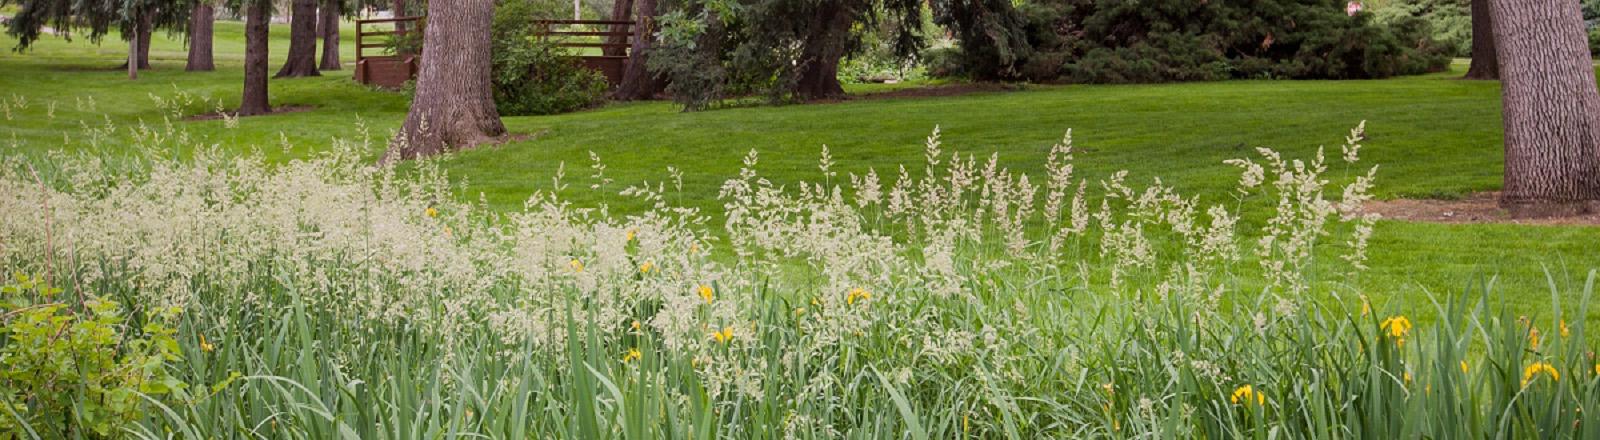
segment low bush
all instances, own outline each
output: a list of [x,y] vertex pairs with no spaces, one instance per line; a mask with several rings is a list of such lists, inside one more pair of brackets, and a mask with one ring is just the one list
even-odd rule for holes
[[156,407],[149,403],[174,394],[184,396],[187,385],[172,374],[171,365],[182,361],[181,352],[172,330],[164,324],[175,319],[177,310],[139,310],[145,321],[143,326],[128,322],[126,311],[113,301],[86,296],[80,291],[70,295],[48,285],[47,280],[16,273],[11,281],[0,284],[0,438],[120,438]]
[[[1254,78],[1316,79],[1379,78],[1444,69],[1454,49],[1435,40],[1425,19],[1399,14],[1380,21],[1367,12],[1347,16],[1343,0],[1269,0],[1246,2],[1161,1],[1134,3],[1112,3],[1087,0],[1049,0],[1024,4],[1014,11],[994,12],[1015,15],[1015,19],[984,22],[1010,30],[983,28],[965,37],[966,56],[962,59],[966,72],[978,79],[1011,79],[1100,83],[1136,83]],[[1026,42],[1005,50],[971,50],[993,46],[996,34],[1017,35]]]
[[494,95],[497,109],[502,116],[542,115],[568,112],[591,107],[603,102],[609,87],[605,77],[598,72],[584,67],[566,50],[539,36],[536,20],[557,16],[558,5],[548,2],[502,1],[497,3],[494,21],[491,29],[493,41],[491,45]]

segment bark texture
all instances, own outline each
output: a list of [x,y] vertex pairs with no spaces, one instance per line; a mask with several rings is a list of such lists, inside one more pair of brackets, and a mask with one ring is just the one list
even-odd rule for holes
[[318,31],[322,38],[322,45],[320,70],[342,70],[339,48],[340,40],[340,19],[343,13],[342,8],[342,0],[325,0],[319,9],[319,22]]
[[835,98],[844,95],[844,91],[837,77],[839,65],[848,47],[849,31],[855,14],[848,8],[842,7],[835,2],[827,2],[816,15],[810,19],[814,21],[810,29],[816,30],[807,35],[799,66],[800,70],[793,92],[799,98],[807,100]]
[[303,77],[320,75],[316,65],[317,13],[317,6],[318,0],[293,0],[292,7],[290,43],[286,62],[273,77]]
[[149,54],[154,23],[155,11],[151,10],[141,14],[138,21],[136,34],[138,39],[138,69],[143,70],[150,70],[150,65]]
[[[398,18],[407,16],[406,0],[393,0],[391,7],[391,13],[393,18]],[[407,25],[403,22],[394,22],[394,31],[397,37],[404,36],[407,31]]]
[[[125,64],[128,74],[128,79],[132,80],[136,80],[138,76],[137,60],[139,47],[138,39],[135,35],[133,38],[129,38],[129,49],[127,59],[128,60]],[[135,29],[133,34],[137,35],[137,29]]]
[[268,17],[270,13],[271,4],[269,0],[246,0],[245,8],[246,12],[245,35],[246,39],[244,83],[241,106],[238,112],[240,116],[250,116],[270,113],[271,109],[268,102]]
[[1471,64],[1463,79],[1492,80],[1499,79],[1499,64],[1496,54],[1492,15],[1489,4],[1489,0],[1471,0],[1472,43]]
[[191,12],[189,27],[189,46],[185,71],[215,71],[213,52],[213,30],[215,18],[215,8],[211,4],[203,2],[196,2]]
[[1491,4],[1495,39],[1503,86],[1502,97],[1505,144],[1504,188],[1500,204],[1517,217],[1536,217],[1580,214],[1594,209],[1600,198],[1600,95],[1597,91],[1579,3],[1565,0],[1493,0]]
[[[632,19],[632,11],[634,7],[634,0],[615,0],[612,8],[610,19],[616,21],[628,21]],[[603,54],[607,56],[626,56],[627,52],[626,48],[620,47],[604,47]],[[606,42],[612,44],[628,44],[627,36],[612,35],[606,37]],[[623,25],[611,25],[609,31],[619,33],[628,31],[628,27]],[[646,34],[638,33],[639,37]]]
[[632,43],[622,79],[613,93],[613,98],[619,100],[644,100],[651,99],[662,90],[663,82],[648,69],[648,60],[653,48],[657,0],[632,0],[637,9],[635,16],[635,37]]
[[497,112],[492,93],[490,48],[491,44],[490,26],[494,13],[494,0],[431,0],[427,7],[428,22],[422,29],[424,39],[420,70],[416,83],[416,90],[406,120],[380,161],[382,164],[434,155],[503,139],[506,131]]
[[145,70],[150,70],[149,57],[149,49],[156,10],[144,9],[137,13],[139,17],[132,22],[124,35],[128,39],[130,52],[126,62],[118,68]]

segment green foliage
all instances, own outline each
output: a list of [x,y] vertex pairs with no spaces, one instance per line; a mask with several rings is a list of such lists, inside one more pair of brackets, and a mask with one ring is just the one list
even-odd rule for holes
[[502,116],[542,115],[568,112],[594,106],[603,101],[608,88],[607,80],[598,72],[584,67],[572,56],[552,43],[529,37],[520,45],[509,45],[493,54],[494,93],[497,109]]
[[494,94],[498,111],[503,116],[543,115],[568,112],[594,106],[603,101],[608,85],[605,78],[599,72],[585,68],[570,53],[537,35],[536,20],[553,16],[557,3],[507,0],[497,3],[495,17],[491,30],[493,36],[492,51]]
[[424,38],[424,33],[422,30],[426,25],[427,19],[425,17],[412,22],[416,26],[403,34],[395,33],[386,34],[382,42],[384,53],[394,55],[407,55],[420,53],[422,49]]
[[132,33],[138,17],[143,17],[152,27],[181,33],[187,31],[187,22],[192,3],[187,0],[120,0],[98,1],[54,0],[0,0],[0,6],[18,5],[16,11],[3,23],[6,35],[18,38],[14,50],[21,51],[28,48],[43,35],[42,30],[48,26],[60,32],[87,35],[91,42],[99,43],[103,37],[113,30],[119,31],[125,41]]
[[1257,78],[1377,78],[1439,70],[1447,64],[1448,48],[1432,40],[1425,22],[1413,17],[1397,17],[1387,23],[1374,22],[1371,14],[1346,15],[1342,0],[1260,0],[1245,2],[1197,2],[1178,0],[1133,3],[1084,0],[1047,0],[1025,4],[1013,13],[998,4],[977,17],[964,17],[977,12],[949,8],[941,20],[957,28],[962,38],[966,70],[978,79],[1014,79],[1100,83],[1130,83]]
[[[925,71],[916,58],[901,53],[902,48],[896,47],[900,27],[918,23],[904,24],[893,18],[873,25],[858,26],[853,32],[860,48],[856,53],[849,55],[841,65],[839,75],[841,81],[852,83],[878,83],[890,80],[899,81],[918,80],[926,77]],[[937,32],[923,10],[924,16],[916,22],[924,24],[924,28],[918,32],[923,35],[931,35]]]
[[1446,54],[1457,57],[1469,57],[1471,53],[1472,35],[1471,12],[1471,0],[1418,0],[1400,1],[1390,0],[1382,2],[1368,2],[1367,6],[1380,24],[1416,27],[1420,25],[1408,22],[1420,20],[1426,31],[1444,49]]
[[898,71],[924,45],[925,17],[920,0],[680,0],[662,2],[657,56],[650,57],[650,68],[668,79],[667,91],[687,110],[697,110],[730,96],[761,95],[771,102],[784,102],[810,98],[806,75],[838,75],[844,58],[865,54],[873,74],[888,70]]
[[[932,70],[964,74],[978,80],[996,80],[1015,77],[1015,65],[1032,53],[1028,24],[1025,18],[1009,0],[975,0],[971,1],[939,1],[930,3],[934,22],[950,30],[958,43],[959,51],[948,52],[961,68],[936,68]],[[1037,7],[1035,2],[1024,3],[1025,8]]]
[[5,344],[0,347],[0,396],[5,412],[0,414],[0,438],[11,438],[25,432],[41,438],[119,438],[125,429],[152,409],[145,398],[182,393],[186,385],[168,371],[169,364],[181,361],[179,345],[164,322],[177,316],[175,308],[158,312],[136,331],[128,326],[122,311],[114,301],[92,298],[75,305],[56,288],[48,287],[42,280],[18,274],[13,282],[0,287],[0,310],[5,318],[0,332]]
[[[702,110],[724,97],[726,88],[739,86],[728,84],[729,72],[725,55],[721,50],[724,23],[717,13],[702,10],[696,14],[690,14],[688,9],[679,9],[663,15],[660,21],[660,37],[652,55],[648,61],[650,70],[668,79],[665,91],[686,111]],[[692,3],[676,6],[682,8],[697,7]]]

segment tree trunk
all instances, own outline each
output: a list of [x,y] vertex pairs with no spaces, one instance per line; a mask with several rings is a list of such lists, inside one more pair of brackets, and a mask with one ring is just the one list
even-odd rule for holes
[[[392,18],[398,18],[406,16],[406,0],[393,0],[391,8],[391,12]],[[407,31],[405,22],[394,22],[394,31],[397,37],[403,37]]]
[[189,28],[189,48],[185,71],[214,71],[213,42],[213,29],[215,18],[215,9],[211,4],[201,1],[195,4],[191,13]]
[[1579,4],[1568,0],[1492,0],[1493,29],[1503,86],[1502,95],[1505,152],[1504,187],[1500,204],[1515,217],[1537,217],[1582,214],[1600,206],[1600,102]]
[[153,27],[153,22],[155,11],[149,10],[139,16],[136,33],[138,40],[138,69],[145,70],[151,69],[149,57]]
[[853,18],[852,11],[833,2],[827,2],[822,6],[822,10],[813,18],[812,31],[806,38],[799,67],[800,71],[793,92],[796,97],[805,100],[836,98],[845,95],[837,76],[840,62],[845,54]]
[[271,109],[268,100],[267,72],[268,68],[268,18],[271,6],[270,0],[245,0],[246,17],[245,32],[246,41],[245,54],[245,69],[243,93],[241,106],[238,112],[240,116],[250,116],[270,113]]
[[129,39],[129,48],[126,65],[128,73],[128,79],[132,80],[136,80],[138,76],[137,62],[139,45],[137,36],[138,31],[135,27]]
[[[613,6],[610,19],[616,21],[626,21],[631,20],[632,12],[634,5],[634,0],[615,0]],[[627,56],[626,48],[620,47],[607,47],[603,48],[603,54],[607,56]],[[613,44],[628,44],[627,36],[613,35],[605,39],[606,43]],[[609,32],[617,33],[628,32],[628,27],[623,25],[611,25]],[[646,35],[642,33],[635,33],[636,37]],[[640,23],[636,21],[635,23],[636,27]]]
[[379,162],[385,164],[468,148],[481,143],[500,141],[506,133],[493,101],[491,77],[491,35],[490,26],[494,13],[494,0],[431,0],[427,6],[428,24],[422,28],[424,39],[420,71],[416,83],[416,89],[406,121]]
[[648,69],[648,58],[653,48],[657,0],[626,0],[636,5],[637,9],[634,29],[635,33],[622,79],[613,94],[614,99],[626,101],[651,99],[662,90],[662,81]]
[[316,65],[317,13],[317,6],[318,0],[293,0],[292,5],[291,28],[290,43],[286,62],[274,76],[274,78],[320,76]]
[[1468,71],[1462,79],[1489,80],[1499,79],[1498,61],[1496,54],[1492,16],[1488,0],[1471,0],[1472,42],[1471,63]]
[[325,0],[319,10],[319,31],[322,37],[323,43],[321,55],[321,70],[338,70],[342,69],[339,50],[340,31],[339,27],[342,14],[342,0]]

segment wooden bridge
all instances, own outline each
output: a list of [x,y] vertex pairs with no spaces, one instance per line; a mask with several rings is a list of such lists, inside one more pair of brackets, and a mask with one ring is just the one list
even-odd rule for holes
[[[534,23],[540,27],[539,35],[541,39],[553,40],[555,46],[571,49],[584,67],[600,72],[613,87],[620,83],[628,61],[633,41],[638,35],[635,22],[610,20],[539,20]],[[421,16],[357,20],[355,80],[359,83],[389,88],[400,88],[406,82],[415,78],[420,68],[420,47],[416,53],[406,53],[395,45],[403,40],[408,32],[421,32]],[[382,49],[378,54],[369,55],[366,49]],[[389,36],[387,41],[373,38]],[[368,29],[385,26],[391,29]]]

